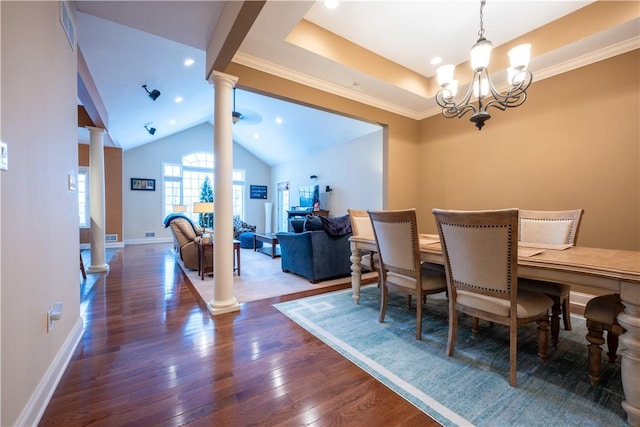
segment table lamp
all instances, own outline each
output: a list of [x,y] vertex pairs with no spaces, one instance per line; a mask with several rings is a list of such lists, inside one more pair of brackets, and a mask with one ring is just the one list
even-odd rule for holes
[[213,202],[193,202],[193,213],[197,213],[200,214],[199,221],[202,227],[206,229],[208,225],[208,227],[213,229],[213,218],[214,206]]
[[182,213],[187,211],[187,209],[186,205],[181,205],[177,204],[179,205],[172,205],[172,212],[177,212]]

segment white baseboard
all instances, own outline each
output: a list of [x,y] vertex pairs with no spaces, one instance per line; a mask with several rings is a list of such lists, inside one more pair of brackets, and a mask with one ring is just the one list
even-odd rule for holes
[[594,297],[595,295],[588,294],[579,292],[573,292],[573,290],[570,294],[570,301],[571,305],[579,306],[580,307],[584,310],[585,307],[588,301]]
[[173,241],[172,237],[166,237],[164,238],[154,238],[134,239],[126,240],[124,245],[152,244],[159,243],[169,243],[173,242]]
[[76,323],[65,341],[63,345],[28,401],[14,425],[27,426],[34,426],[38,424],[47,407],[52,396],[73,355],[76,348],[83,334],[83,321],[80,316]]
[[[122,248],[125,246],[124,242],[112,242],[108,243],[105,243],[105,248]],[[81,243],[80,245],[80,249],[90,249],[91,247],[90,243]]]

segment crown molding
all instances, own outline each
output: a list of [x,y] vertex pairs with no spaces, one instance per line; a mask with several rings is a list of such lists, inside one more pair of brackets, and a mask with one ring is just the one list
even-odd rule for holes
[[[317,78],[258,58],[238,51],[233,58],[233,62],[307,86],[315,88],[339,96],[415,120],[421,120],[441,113],[441,108],[436,106],[422,111],[415,111],[362,93],[358,91]],[[640,36],[582,55],[552,66],[536,70],[534,82],[539,81],[583,67],[640,48]],[[496,89],[501,91],[507,88],[507,84],[501,85]]]
[[361,92],[308,75],[250,55],[245,54],[241,52],[237,52],[231,61],[244,66],[245,66],[301,84],[311,87],[361,103],[393,113],[414,119],[419,119],[417,112],[382,100],[378,98],[366,95]]

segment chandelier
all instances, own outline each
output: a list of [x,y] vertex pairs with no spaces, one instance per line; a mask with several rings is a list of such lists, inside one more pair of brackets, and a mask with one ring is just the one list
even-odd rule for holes
[[[446,118],[461,117],[471,111],[470,121],[475,123],[476,128],[481,131],[485,121],[492,117],[487,110],[490,106],[503,111],[507,108],[516,107],[524,103],[526,99],[526,91],[533,79],[532,73],[526,69],[529,63],[531,44],[523,44],[515,47],[508,52],[510,60],[510,66],[508,70],[508,81],[511,86],[505,94],[498,92],[491,80],[488,69],[488,65],[492,48],[492,43],[484,37],[483,12],[486,0],[481,0],[480,11],[480,29],[478,33],[479,38],[471,50],[471,66],[473,70],[473,76],[469,89],[460,103],[456,103],[454,99],[457,92],[458,81],[453,78],[455,66],[450,64],[440,66],[437,70],[437,80],[442,89],[437,92],[436,101],[442,109],[442,113]],[[472,98],[472,94],[477,100],[477,105]]]

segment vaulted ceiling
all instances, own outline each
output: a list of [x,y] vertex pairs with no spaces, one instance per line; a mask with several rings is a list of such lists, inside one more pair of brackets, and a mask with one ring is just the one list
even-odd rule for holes
[[[418,120],[440,112],[433,98],[438,88],[431,59],[439,55],[445,63],[459,64],[455,69],[463,86],[470,79],[469,50],[478,37],[480,1],[427,0],[423,1],[341,1],[337,9],[326,9],[321,1],[272,1],[251,3],[257,15],[246,31],[238,31],[239,21],[228,20],[229,10],[240,8],[243,2],[197,1],[77,1],[77,26],[80,76],[89,76],[89,87],[79,91],[80,99],[108,131],[110,143],[126,150],[163,138],[204,122],[213,121],[213,88],[205,78],[215,58],[206,58],[205,52],[211,41],[218,44],[221,34],[228,38],[241,33],[237,51],[223,53],[232,57],[231,61]],[[483,14],[485,37],[493,42],[494,48],[490,69],[499,84],[506,80],[507,49],[522,42],[533,43],[531,69],[536,80],[640,47],[639,2],[549,1],[535,0],[511,1],[488,0]],[[249,91],[239,82],[234,107],[243,117],[234,127],[234,140],[271,165],[291,160],[299,155],[376,131],[377,126]],[[149,90],[158,89],[162,94],[153,102],[141,86],[146,84]],[[89,140],[85,133],[79,129],[79,139]],[[187,57],[195,62],[190,66],[183,65]],[[157,129],[152,136],[145,127]]]

